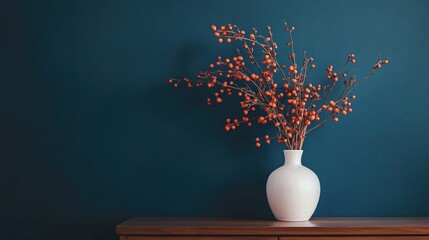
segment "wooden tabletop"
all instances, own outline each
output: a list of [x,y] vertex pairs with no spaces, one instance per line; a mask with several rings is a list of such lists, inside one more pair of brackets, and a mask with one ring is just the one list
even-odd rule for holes
[[268,220],[230,219],[196,218],[132,218],[117,226],[116,230],[117,234],[132,235],[217,235],[221,234],[226,235],[324,235],[324,234],[337,235],[429,235],[429,217],[408,217],[406,218],[312,218],[311,221],[303,222],[284,222]]

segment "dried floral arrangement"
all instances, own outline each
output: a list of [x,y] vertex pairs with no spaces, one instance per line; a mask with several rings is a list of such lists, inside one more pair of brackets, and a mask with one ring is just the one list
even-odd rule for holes
[[[274,40],[271,28],[267,27],[267,36],[260,35],[254,27],[249,35],[235,25],[228,24],[219,28],[213,25],[211,27],[219,43],[230,43],[234,40],[241,42],[247,56],[243,56],[238,48],[237,55],[230,58],[218,57],[216,62],[209,65],[209,70],[200,72],[196,80],[171,78],[167,81],[175,87],[183,86],[188,87],[207,87],[216,90],[213,98],[207,98],[207,104],[222,103],[224,97],[236,93],[241,99],[242,117],[234,119],[226,118],[225,131],[232,131],[243,125],[251,126],[255,124],[272,124],[277,130],[276,136],[265,135],[264,138],[256,138],[256,147],[260,147],[263,142],[270,144],[274,138],[279,143],[284,143],[289,150],[301,150],[307,134],[329,121],[338,122],[340,114],[344,116],[352,112],[351,105],[356,96],[351,94],[353,90],[372,76],[376,70],[389,62],[388,58],[383,59],[379,57],[366,76],[360,79],[350,75],[348,65],[356,62],[355,54],[349,54],[343,67],[335,72],[334,66],[327,66],[325,75],[329,82],[325,85],[307,83],[311,72],[316,66],[312,57],[307,57],[304,50],[302,64],[298,66],[294,47],[293,34],[295,27],[289,27],[287,22],[283,21],[285,31],[289,34],[290,41],[286,44],[290,49],[291,53],[288,57],[290,64],[281,64],[277,53],[278,45]],[[342,84],[341,94],[337,97],[331,97],[333,89]],[[256,59],[256,49],[262,52],[261,60]]]

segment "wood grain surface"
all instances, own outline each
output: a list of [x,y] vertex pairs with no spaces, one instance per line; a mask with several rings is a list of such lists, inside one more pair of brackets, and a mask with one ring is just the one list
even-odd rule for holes
[[[118,235],[152,235],[175,236],[214,236],[218,235],[223,236],[286,236],[294,237],[305,236],[315,236],[311,238],[323,240],[327,238],[313,238],[316,236],[352,236],[371,235],[375,236],[379,235],[402,236],[429,236],[429,217],[410,217],[408,218],[315,218],[305,222],[284,222],[268,220],[228,219],[198,218],[132,218],[117,226],[116,231]],[[282,240],[304,239],[302,238],[279,238]]]

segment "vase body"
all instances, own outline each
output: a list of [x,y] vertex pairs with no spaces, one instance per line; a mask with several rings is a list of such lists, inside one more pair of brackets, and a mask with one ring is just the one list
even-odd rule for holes
[[320,193],[320,183],[316,174],[311,170],[301,164],[302,150],[284,150],[285,160],[285,164],[271,173],[268,179],[266,189],[268,201],[271,209],[276,219],[282,221],[308,221],[313,214],[318,204]]

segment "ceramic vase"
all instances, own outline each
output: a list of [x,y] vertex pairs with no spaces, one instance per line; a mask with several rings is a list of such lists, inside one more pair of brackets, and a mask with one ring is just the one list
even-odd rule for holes
[[268,201],[271,209],[276,219],[280,221],[306,221],[310,219],[316,209],[320,195],[320,183],[316,174],[311,170],[301,164],[301,158],[304,150],[284,150],[285,164],[271,173],[268,179],[266,189]]

